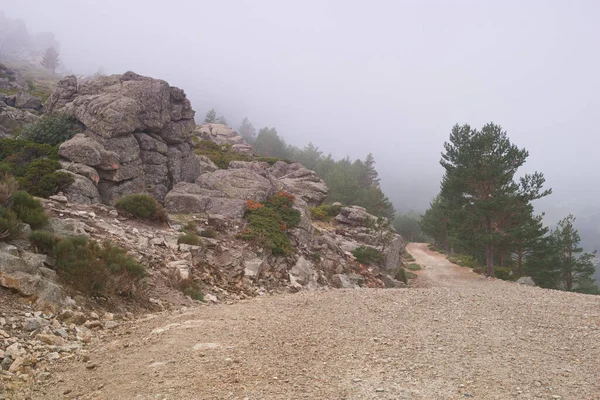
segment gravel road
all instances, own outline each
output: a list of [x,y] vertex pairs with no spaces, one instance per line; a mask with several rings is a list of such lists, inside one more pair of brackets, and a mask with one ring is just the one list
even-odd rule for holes
[[392,289],[331,290],[261,298],[235,304],[193,308],[181,313],[155,316],[118,331],[93,347],[89,355],[95,368],[89,370],[81,360],[67,360],[59,364],[50,381],[33,394],[32,399],[240,399],[543,399],[600,399],[600,297],[546,290],[485,278],[450,263],[441,255],[431,252],[423,244],[410,244],[408,250],[425,269],[418,272],[416,288]]

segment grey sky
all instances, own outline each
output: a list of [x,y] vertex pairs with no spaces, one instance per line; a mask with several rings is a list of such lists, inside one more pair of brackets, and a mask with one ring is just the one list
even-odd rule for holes
[[596,1],[423,1],[270,1],[36,0],[0,0],[0,8],[10,17],[24,18],[31,31],[53,31],[61,43],[62,61],[75,72],[93,73],[101,66],[106,73],[121,73],[128,70],[164,79],[186,90],[200,116],[213,106],[235,126],[247,115],[256,127],[275,126],[288,142],[301,146],[311,141],[335,156],[363,157],[370,151],[375,154],[385,190],[399,209],[423,209],[437,192],[442,171],[438,163],[443,143],[455,123],[467,123],[479,127],[489,120],[503,125],[513,141],[531,151],[527,171],[542,170],[555,194],[540,206],[557,216],[581,210],[598,215],[596,185],[600,163],[597,156],[598,130],[595,118],[600,106],[600,56],[598,50],[600,3]]

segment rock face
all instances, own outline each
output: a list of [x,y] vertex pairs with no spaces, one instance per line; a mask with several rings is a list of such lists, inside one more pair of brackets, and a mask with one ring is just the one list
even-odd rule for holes
[[221,145],[230,145],[233,151],[241,154],[250,155],[254,155],[254,149],[247,143],[246,143],[242,136],[228,126],[221,124],[204,124],[196,127],[194,134],[202,140],[209,140]]
[[[193,182],[202,171],[200,161],[193,152],[191,138],[195,125],[191,105],[182,89],[169,86],[167,82],[128,72],[122,75],[104,76],[87,81],[79,86],[76,78],[71,76],[60,81],[46,104],[46,112],[67,114],[74,117],[85,126],[85,131],[60,145],[59,154],[63,159],[92,168],[96,173],[76,171],[70,171],[82,175],[97,187],[98,197],[86,182],[85,197],[94,202],[100,200],[106,204],[111,204],[125,194],[136,192],[148,192],[162,202],[168,191],[178,182]],[[70,199],[75,202],[83,190],[77,187],[64,193],[69,197],[69,192],[74,192]],[[90,178],[90,174],[99,177],[98,182]],[[82,180],[75,180],[82,187]]]
[[24,78],[18,72],[11,69],[0,63],[0,90],[6,91],[21,90],[28,90],[29,86]]
[[537,286],[531,277],[526,276],[518,279],[516,282],[519,284],[527,286]]

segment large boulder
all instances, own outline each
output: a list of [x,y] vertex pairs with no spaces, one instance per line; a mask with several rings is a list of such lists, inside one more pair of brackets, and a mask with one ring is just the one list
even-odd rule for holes
[[231,198],[247,200],[253,200],[259,202],[264,202],[270,196],[276,192],[276,188],[270,180],[250,169],[242,168],[235,168],[237,169],[219,170],[201,175],[197,179],[195,183],[204,188],[221,191]]
[[238,153],[248,155],[254,155],[254,151],[251,145],[245,142],[242,136],[226,125],[213,123],[209,124],[205,124],[197,126],[194,132],[195,135],[202,140],[209,140],[221,145],[230,145],[232,150]]
[[165,196],[165,206],[168,212],[173,213],[202,213],[222,215],[227,218],[236,219],[242,218],[246,210],[246,201],[236,198],[228,198],[226,194],[220,191],[207,189],[195,184],[181,182],[174,186],[172,190]]
[[18,92],[15,97],[15,107],[24,109],[41,110],[43,107],[41,98],[38,97],[26,92]]
[[328,189],[324,181],[313,171],[306,168],[298,163],[294,163],[290,164],[282,161],[277,161],[269,171],[277,180],[283,184],[286,190],[301,198],[310,206],[319,206],[327,196]]
[[367,212],[365,208],[358,206],[352,206],[348,207],[345,207],[341,209],[339,214],[335,218],[337,222],[348,225],[356,227],[361,226],[366,226],[371,221],[375,221],[377,218]]
[[59,146],[59,154],[63,159],[94,168],[100,179],[97,186],[102,202],[112,204],[121,196],[136,192],[147,192],[162,202],[170,189],[179,182],[193,182],[203,172],[201,162],[194,153],[191,141],[195,124],[193,119],[194,112],[183,90],[169,86],[167,82],[128,72],[124,74],[94,78],[78,85],[77,79],[71,76],[60,81],[46,104],[46,112],[66,114],[74,117],[85,126],[85,131]]
[[21,90],[29,90],[29,86],[26,81],[20,73],[5,66],[4,64],[0,63],[0,90],[6,91]]

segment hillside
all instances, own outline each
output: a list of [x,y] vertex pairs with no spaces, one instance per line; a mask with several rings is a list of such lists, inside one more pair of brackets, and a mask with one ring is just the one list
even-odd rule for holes
[[93,344],[88,356],[93,368],[76,359],[63,360],[47,382],[38,385],[27,394],[36,399],[79,398],[273,399],[286,398],[337,399],[457,399],[470,398],[493,399],[521,398],[566,399],[598,399],[598,360],[600,355],[599,297],[554,291],[483,278],[464,268],[453,265],[423,245],[411,244],[408,249],[425,269],[419,271],[420,289],[324,291],[255,299],[228,306],[192,308],[172,314],[156,314],[134,324],[127,324]]

